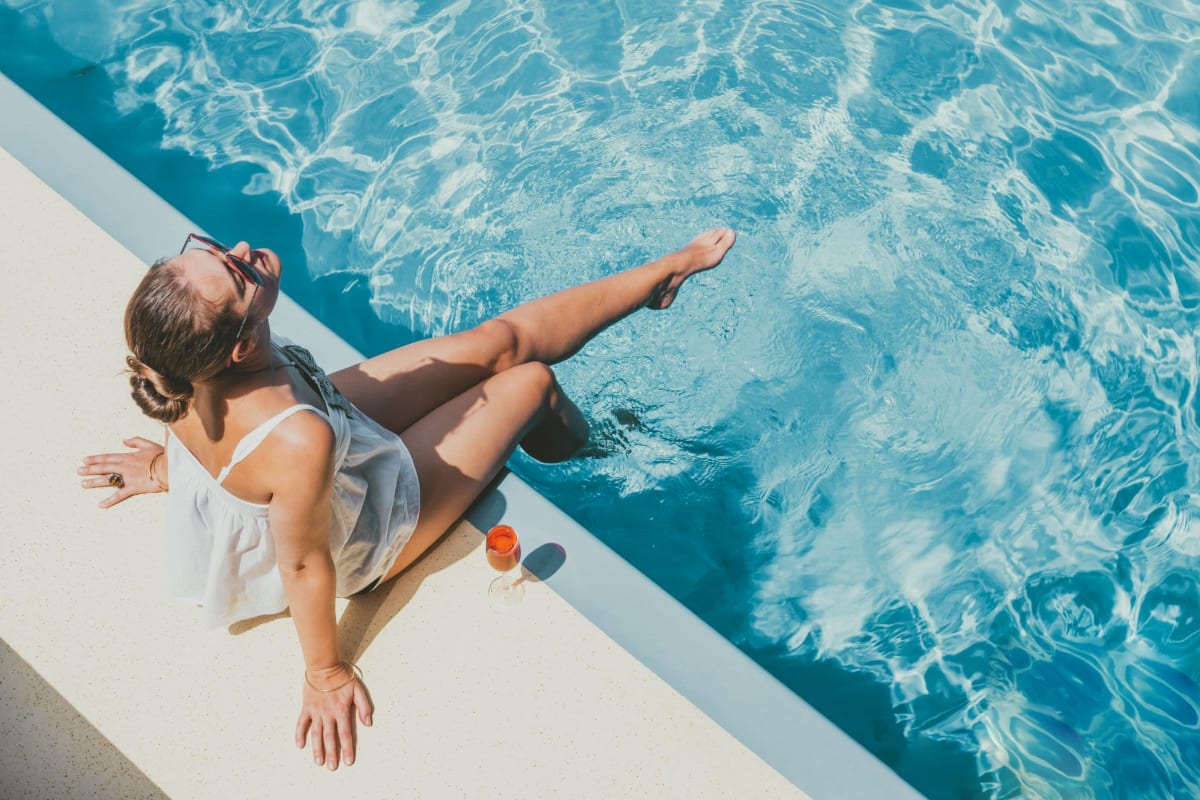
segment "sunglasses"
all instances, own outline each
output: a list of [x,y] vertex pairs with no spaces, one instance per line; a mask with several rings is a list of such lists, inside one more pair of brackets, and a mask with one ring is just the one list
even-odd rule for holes
[[228,266],[239,274],[246,281],[254,284],[254,289],[249,303],[235,337],[235,341],[240,339],[245,327],[258,290],[266,282],[263,274],[250,262],[232,253],[229,248],[211,238],[194,233],[190,233],[180,251],[180,255],[195,243],[209,250],[221,258]]

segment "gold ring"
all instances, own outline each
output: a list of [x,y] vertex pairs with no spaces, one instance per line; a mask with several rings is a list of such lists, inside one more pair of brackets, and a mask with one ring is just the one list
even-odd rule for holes
[[108,485],[114,488],[121,489],[125,488],[125,481],[122,475],[116,472],[108,474],[107,479]]

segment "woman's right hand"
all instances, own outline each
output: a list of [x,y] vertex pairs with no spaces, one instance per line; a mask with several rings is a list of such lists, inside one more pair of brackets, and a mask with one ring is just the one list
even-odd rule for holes
[[[79,475],[86,476],[81,485],[84,489],[112,487],[117,490],[103,499],[98,504],[102,508],[109,508],[137,494],[162,492],[159,485],[151,479],[149,469],[151,461],[163,452],[163,447],[142,437],[123,440],[125,446],[133,448],[134,452],[97,454],[84,457],[82,466],[77,471]],[[109,482],[112,475],[120,476],[120,481]]]
[[[360,679],[342,663],[328,670],[311,670],[306,673],[301,714],[297,723],[295,741],[297,747],[303,749],[311,733],[312,751],[315,764],[335,771],[341,762],[348,766],[354,764],[356,743],[355,716],[364,726],[371,726],[373,706]],[[330,691],[319,691],[327,687],[338,687]]]

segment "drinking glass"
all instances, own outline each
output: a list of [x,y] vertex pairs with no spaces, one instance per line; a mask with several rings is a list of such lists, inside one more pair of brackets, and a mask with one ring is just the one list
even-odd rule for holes
[[507,608],[517,605],[523,600],[525,593],[524,581],[519,578],[520,546],[516,531],[508,525],[496,525],[487,532],[486,541],[486,553],[489,565],[502,573],[499,577],[492,581],[488,589],[489,599],[494,608]]

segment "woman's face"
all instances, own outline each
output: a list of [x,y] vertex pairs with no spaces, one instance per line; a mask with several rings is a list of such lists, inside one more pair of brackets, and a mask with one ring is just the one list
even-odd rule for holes
[[229,250],[231,254],[251,263],[265,277],[261,287],[248,280],[219,252],[203,247],[188,250],[178,257],[181,261],[183,273],[206,301],[221,305],[227,303],[240,316],[247,317],[242,336],[246,336],[266,322],[278,299],[281,273],[281,264],[277,254],[267,248],[252,249],[246,241],[240,241]]

